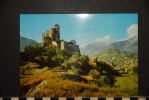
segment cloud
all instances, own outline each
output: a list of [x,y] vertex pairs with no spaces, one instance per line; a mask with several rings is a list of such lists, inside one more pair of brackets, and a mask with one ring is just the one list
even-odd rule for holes
[[78,34],[77,38],[81,38],[80,34],[79,36]]
[[109,35],[107,35],[96,39],[95,42],[108,42],[111,38],[111,36]]
[[127,29],[127,33],[129,38],[130,38],[138,34],[138,24],[134,24],[130,25]]
[[132,37],[136,36],[138,33],[138,24],[132,24],[126,29],[128,37],[119,39],[115,41],[124,41],[130,39]]

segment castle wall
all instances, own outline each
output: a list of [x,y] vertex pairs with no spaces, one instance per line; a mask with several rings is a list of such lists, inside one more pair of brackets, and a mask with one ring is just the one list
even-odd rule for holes
[[57,47],[58,45],[56,41],[52,41],[52,44]]
[[65,48],[65,42],[63,41],[61,41],[61,50],[64,50]]
[[45,36],[43,32],[42,34],[42,38],[41,43],[44,43],[45,39]]

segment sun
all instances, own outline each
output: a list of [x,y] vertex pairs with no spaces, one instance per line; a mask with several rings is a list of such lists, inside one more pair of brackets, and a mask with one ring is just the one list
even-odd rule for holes
[[77,14],[77,18],[78,17],[82,19],[85,19],[89,17],[91,15],[87,14]]

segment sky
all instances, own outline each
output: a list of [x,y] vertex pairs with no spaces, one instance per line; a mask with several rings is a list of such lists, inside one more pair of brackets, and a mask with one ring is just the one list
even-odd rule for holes
[[136,13],[132,13],[126,14],[127,13],[123,14],[21,14],[20,17],[20,36],[35,40],[35,41],[39,42],[41,41],[42,33],[43,32],[45,33],[48,29],[53,28],[55,24],[59,24],[60,26],[60,38],[66,41],[75,40],[76,40],[77,44],[81,46],[84,46],[93,42],[104,42],[108,44],[114,42],[114,41],[118,41],[128,39],[138,34],[138,14]]

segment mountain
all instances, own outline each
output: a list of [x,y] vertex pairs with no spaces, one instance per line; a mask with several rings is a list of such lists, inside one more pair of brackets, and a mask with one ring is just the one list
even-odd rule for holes
[[120,49],[122,51],[132,51],[137,52],[138,50],[138,36],[135,36],[127,40],[122,41],[118,41],[114,43],[110,44],[111,45],[115,47]]
[[21,50],[27,46],[36,44],[39,43],[34,40],[30,39],[20,36],[20,50]]
[[91,43],[85,46],[80,48],[81,52],[81,54],[85,54],[91,56],[100,52],[106,47],[106,44],[103,42],[95,42]]
[[131,38],[126,40],[114,42],[114,43],[107,45],[106,46],[102,51],[99,51],[99,53],[92,56],[91,57],[92,61],[93,60],[97,57],[98,60],[105,60],[105,61],[110,63],[114,66],[120,66],[127,65],[135,63],[139,62],[138,61],[138,36],[135,36]]
[[117,41],[113,43],[107,45],[103,42],[94,42],[87,45],[79,49],[81,49],[81,54],[86,54],[90,56],[92,56],[101,52],[106,48],[113,47],[119,49],[121,51],[130,51],[137,52],[138,50],[138,36],[135,36],[131,38],[126,40],[121,41]]

